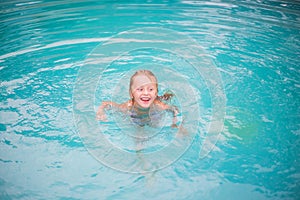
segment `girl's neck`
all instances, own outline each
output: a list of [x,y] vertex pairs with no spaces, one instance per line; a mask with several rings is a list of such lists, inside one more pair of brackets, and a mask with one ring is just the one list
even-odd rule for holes
[[144,113],[148,113],[150,109],[151,106],[147,108],[140,107],[140,106],[135,104],[134,102],[133,104],[133,109],[138,112]]

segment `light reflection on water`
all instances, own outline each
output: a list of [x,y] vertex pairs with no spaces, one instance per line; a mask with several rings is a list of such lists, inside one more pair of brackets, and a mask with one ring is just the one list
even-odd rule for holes
[[[290,1],[229,1],[223,2],[183,1],[147,2],[149,3],[96,1],[89,0],[84,3],[77,1],[39,1],[25,2],[17,1],[1,2],[0,32],[2,36],[0,62],[1,88],[0,125],[0,171],[1,199],[47,198],[132,199],[142,198],[158,199],[296,199],[299,195],[299,99],[299,28],[299,3]],[[121,173],[103,166],[88,153],[83,145],[73,121],[72,105],[73,89],[79,68],[84,66],[83,61],[94,48],[117,33],[144,26],[169,28],[193,37],[205,50],[216,65],[221,73],[227,99],[225,126],[214,151],[210,153],[206,159],[198,160],[199,150],[203,138],[198,136],[191,147],[177,162],[166,168],[153,174],[131,174]],[[210,119],[209,112],[201,117],[202,123],[207,123]],[[209,98],[202,101],[204,105],[211,106]]]

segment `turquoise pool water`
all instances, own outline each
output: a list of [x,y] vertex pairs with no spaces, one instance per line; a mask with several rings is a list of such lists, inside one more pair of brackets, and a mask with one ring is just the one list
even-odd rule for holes
[[[300,3],[291,1],[149,1],[142,3],[138,1],[16,1],[1,1],[0,31],[1,35],[0,72],[1,78],[0,129],[0,199],[273,199],[298,199],[300,195],[300,173],[299,90]],[[91,127],[86,125],[97,123],[98,132],[90,132],[91,136],[103,135],[113,142],[115,146],[133,154],[134,145],[116,133],[125,133],[127,129],[121,124],[117,124],[120,130],[113,130],[115,122],[104,124],[91,120],[83,121],[93,115],[95,107],[107,96],[123,102],[127,97],[126,87],[121,86],[138,65],[152,69],[159,78],[161,91],[170,89],[176,92],[176,98],[173,103],[178,104],[187,118],[186,125],[190,135],[176,139],[177,147],[154,158],[148,158],[146,153],[139,159],[146,160],[144,169],[134,161],[132,166],[140,166],[133,169],[122,157],[113,156],[106,160],[95,152],[83,133]],[[166,128],[162,130],[167,134],[151,143],[146,143],[147,150],[156,153],[156,149],[164,149],[175,137],[169,133],[175,130]],[[217,128],[223,128],[218,138],[210,139],[209,130],[215,112],[222,111],[224,98],[226,100],[224,117],[220,119]],[[203,155],[207,141],[217,144]],[[89,115],[83,120],[79,111],[86,111]],[[80,95],[86,85],[86,99]],[[128,37],[140,36],[138,43]],[[187,56],[198,52],[199,57]],[[186,97],[185,93],[190,91],[192,95]],[[124,172],[123,167],[132,169]],[[111,90],[111,85],[117,85]]]

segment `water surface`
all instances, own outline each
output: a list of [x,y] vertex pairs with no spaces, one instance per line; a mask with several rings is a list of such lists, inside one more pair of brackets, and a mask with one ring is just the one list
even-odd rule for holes
[[[295,1],[149,1],[141,3],[136,1],[26,1],[1,1],[1,17],[0,21],[1,43],[0,65],[1,87],[0,122],[0,195],[1,199],[174,199],[296,199],[300,196],[299,147],[300,143],[299,120],[299,57],[300,3]],[[189,149],[173,164],[155,173],[135,174],[120,172],[103,165],[88,152],[79,135],[73,116],[73,91],[79,70],[84,68],[86,59],[94,49],[117,34],[130,30],[144,27],[166,28],[185,34],[197,41],[220,72],[226,97],[226,114],[223,131],[214,150],[203,159],[199,159],[199,151],[204,140],[199,131]],[[209,123],[210,117],[211,97],[207,88],[197,88],[208,97],[200,100],[206,114],[201,115],[201,124]],[[143,56],[154,57],[158,50]],[[186,71],[177,64],[176,71]],[[95,104],[102,99],[97,97]]]

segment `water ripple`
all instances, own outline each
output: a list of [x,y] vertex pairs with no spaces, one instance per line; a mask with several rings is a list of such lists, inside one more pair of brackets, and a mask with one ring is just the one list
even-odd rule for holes
[[[1,39],[0,68],[0,89],[1,93],[0,114],[0,186],[4,188],[0,198],[54,198],[48,194],[56,194],[57,198],[99,198],[99,188],[103,189],[100,197],[128,197],[145,198],[149,197],[167,199],[171,197],[178,198],[211,199],[215,197],[234,198],[227,191],[246,191],[245,200],[255,196],[261,199],[296,199],[299,195],[298,187],[299,177],[299,116],[300,72],[299,68],[300,26],[300,1],[268,0],[195,1],[191,0],[175,1],[162,1],[153,0],[141,3],[134,1],[105,1],[89,0],[84,2],[79,0],[53,1],[27,1],[13,0],[0,2],[0,31]],[[203,138],[198,137],[186,154],[170,167],[149,176],[120,174],[106,168],[91,158],[83,147],[73,123],[72,102],[73,88],[79,68],[96,61],[90,59],[83,62],[88,54],[96,47],[118,33],[141,27],[159,27],[168,28],[193,37],[214,61],[222,75],[227,97],[227,114],[224,131],[216,148],[206,160],[198,160],[199,145]],[[201,120],[203,132],[211,116],[206,112]],[[124,38],[112,41],[116,44],[125,44],[135,41]],[[163,64],[171,60],[160,60],[158,55],[144,55]],[[124,56],[120,66],[133,61],[134,57]],[[196,78],[192,74],[183,78],[196,82]],[[118,59],[109,57],[96,62],[105,62]],[[150,189],[144,186],[150,182],[154,182]],[[113,79],[113,71],[110,71],[109,79]],[[205,95],[210,96],[209,91],[204,91]],[[180,88],[180,83],[174,82]]]

